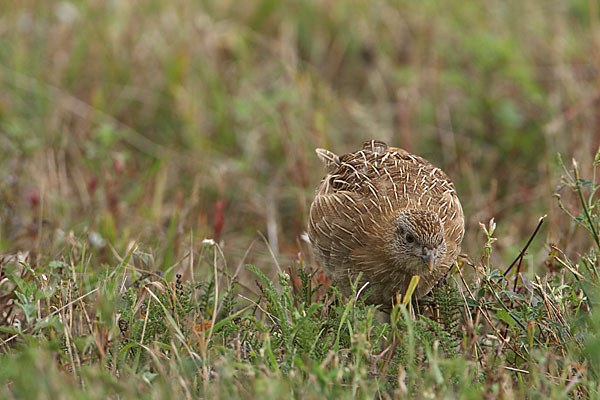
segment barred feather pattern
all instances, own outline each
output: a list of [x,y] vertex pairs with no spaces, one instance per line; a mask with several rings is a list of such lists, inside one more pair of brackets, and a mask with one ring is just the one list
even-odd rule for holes
[[[315,197],[310,209],[308,232],[313,249],[330,279],[337,282],[338,289],[347,296],[352,292],[350,284],[362,271],[361,286],[367,283],[376,287],[366,302],[372,304],[382,304],[382,310],[389,310],[396,293],[404,293],[413,275],[419,275],[420,281],[415,293],[418,298],[429,292],[437,281],[449,270],[459,254],[464,233],[464,217],[462,208],[453,184],[444,172],[424,159],[399,148],[388,147],[384,142],[373,140],[364,143],[362,149],[339,157],[328,150],[317,149],[317,153],[329,171],[316,189]],[[432,271],[416,255],[403,253],[399,240],[399,232],[402,218],[406,218],[417,241],[425,248],[435,248],[438,256]]]

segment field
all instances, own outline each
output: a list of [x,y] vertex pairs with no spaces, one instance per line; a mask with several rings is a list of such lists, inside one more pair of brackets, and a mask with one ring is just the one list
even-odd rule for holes
[[[0,4],[0,399],[327,398],[600,398],[600,200],[596,192],[600,186],[600,4],[594,0],[467,1],[365,0],[204,0],[88,1],[4,0]],[[320,270],[303,235],[314,190],[325,171],[314,153],[316,146],[347,154],[369,139],[380,139],[420,155],[445,170],[454,182],[467,218],[462,255],[446,280],[415,308],[408,302],[395,306],[390,323],[379,322],[374,306],[365,306],[359,293],[343,299]]]

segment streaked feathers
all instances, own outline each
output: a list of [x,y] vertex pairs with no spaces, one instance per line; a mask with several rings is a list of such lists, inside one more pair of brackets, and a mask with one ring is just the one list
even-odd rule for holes
[[[328,276],[338,283],[338,288],[346,295],[350,295],[350,280],[363,273],[362,284],[367,282],[378,287],[368,299],[369,303],[389,305],[395,293],[404,291],[414,273],[421,275],[416,297],[425,295],[457,259],[464,233],[464,218],[462,209],[453,185],[444,172],[421,157],[413,155],[402,149],[391,147],[379,140],[371,140],[364,143],[359,151],[339,156],[327,150],[316,149],[318,156],[325,164],[328,171],[318,187],[311,207],[308,233],[315,252]],[[434,270],[420,269],[413,257],[404,257],[399,249],[397,229],[400,215],[408,215],[410,228],[423,244],[439,239],[440,257]]]

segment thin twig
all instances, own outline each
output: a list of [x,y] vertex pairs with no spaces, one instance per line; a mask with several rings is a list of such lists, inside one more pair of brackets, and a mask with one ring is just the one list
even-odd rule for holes
[[575,185],[577,193],[589,226],[595,241],[595,242],[600,250],[600,239],[596,230],[594,224],[590,215],[582,192],[581,187],[578,168],[576,163],[574,162]]
[[279,318],[271,314],[263,308],[256,302],[249,298],[241,294],[238,294],[238,296],[248,301],[253,304],[257,307],[266,315],[270,318],[273,324],[277,324],[279,320]]
[[274,261],[279,274],[283,274],[283,270],[281,268],[273,250],[270,245],[268,240],[264,235],[262,232],[258,231],[259,236],[262,238]]
[[520,253],[517,257],[511,264],[508,268],[504,273],[505,278],[507,275],[518,261],[523,257],[527,250],[530,245],[540,229],[547,215],[543,215],[539,220],[538,224],[536,228],[523,249],[522,249]]
[[[498,330],[492,322],[487,313],[482,307],[478,305],[477,307],[490,326],[494,331],[499,339],[514,351],[514,353],[525,361],[528,360],[519,352],[517,350]],[[474,296],[467,284],[461,272],[460,268],[458,268],[459,275],[463,284],[467,290],[472,300],[476,301]]]

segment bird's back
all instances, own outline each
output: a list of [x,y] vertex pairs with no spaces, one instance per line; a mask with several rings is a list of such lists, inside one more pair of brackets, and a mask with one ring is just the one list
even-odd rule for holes
[[389,263],[389,256],[381,244],[391,239],[389,227],[399,211],[409,209],[436,212],[444,228],[444,237],[447,248],[446,256],[441,262],[441,267],[432,272],[420,273],[421,282],[417,290],[418,297],[426,294],[456,260],[464,233],[464,222],[463,211],[452,183],[444,172],[424,159],[399,148],[389,147],[381,141],[366,141],[361,150],[338,157],[334,154],[323,150],[317,151],[328,167],[329,172],[320,183],[310,210],[309,237],[325,271],[335,280],[346,295],[349,289],[349,279],[363,271],[363,281],[390,287],[369,299],[373,303],[383,303],[391,292],[404,290],[413,274]]

